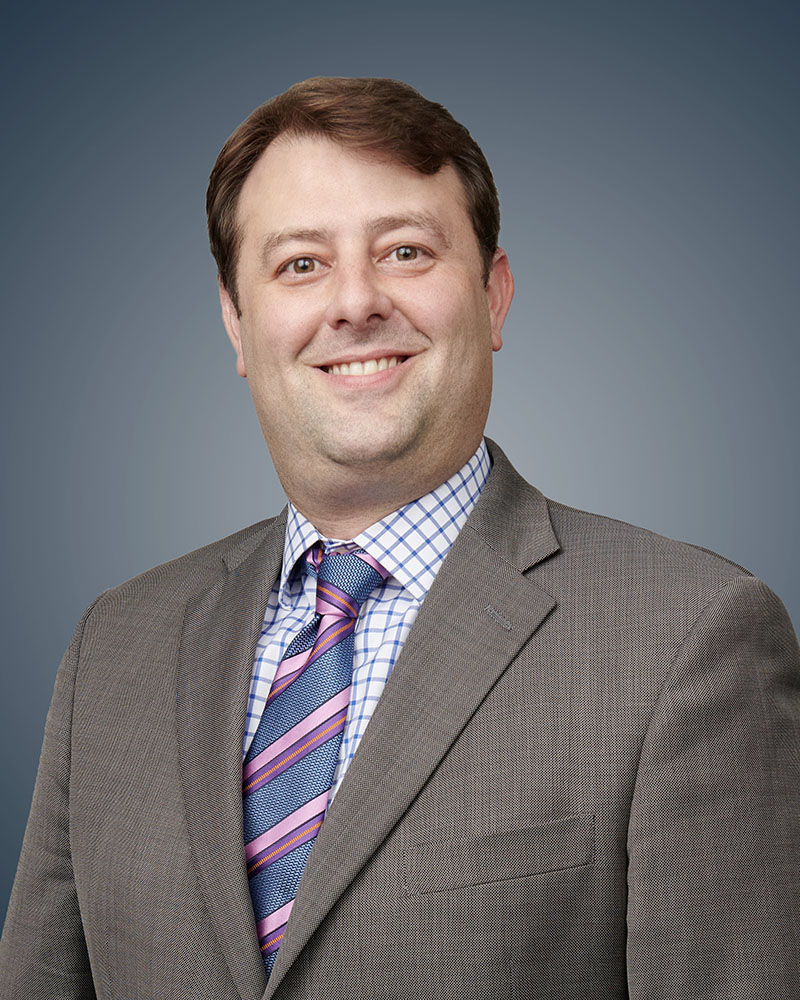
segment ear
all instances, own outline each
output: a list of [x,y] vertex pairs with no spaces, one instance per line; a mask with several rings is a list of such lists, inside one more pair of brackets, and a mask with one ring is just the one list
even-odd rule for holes
[[222,320],[229,338],[237,356],[236,365],[236,372],[243,377],[247,376],[243,354],[239,313],[229,293],[218,278],[219,292]]
[[502,248],[498,248],[495,253],[486,287],[486,291],[490,313],[492,337],[492,349],[497,352],[502,346],[502,328],[514,294],[514,281],[506,253]]

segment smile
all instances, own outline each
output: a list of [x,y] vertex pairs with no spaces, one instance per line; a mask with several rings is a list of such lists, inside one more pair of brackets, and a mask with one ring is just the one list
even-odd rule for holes
[[340,363],[322,367],[327,374],[354,376],[373,374],[396,366],[406,360],[406,356],[388,356],[377,359],[372,359],[365,361],[354,361],[347,363]]

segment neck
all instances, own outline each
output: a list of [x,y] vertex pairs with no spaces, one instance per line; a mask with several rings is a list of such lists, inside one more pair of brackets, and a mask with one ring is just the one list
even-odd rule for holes
[[387,469],[376,475],[359,474],[351,470],[342,470],[338,477],[327,477],[323,483],[319,478],[307,481],[281,475],[281,482],[287,495],[294,505],[323,536],[336,539],[349,540],[393,512],[437,488],[461,468],[474,453],[474,449],[465,457],[459,456],[446,468],[432,471],[426,476],[421,476],[418,468],[415,476],[390,476]]
[[348,492],[342,491],[334,495],[330,492],[321,495],[314,491],[306,491],[301,495],[286,489],[287,494],[294,505],[319,531],[324,537],[345,540],[351,539],[383,518],[440,485],[444,480],[437,479],[428,486],[416,486],[404,491],[390,490],[368,491],[362,486]]

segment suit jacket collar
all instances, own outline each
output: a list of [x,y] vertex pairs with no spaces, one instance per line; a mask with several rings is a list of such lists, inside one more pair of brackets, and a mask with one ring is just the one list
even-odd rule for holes
[[517,474],[501,450],[489,440],[494,466],[479,500],[436,577],[313,847],[266,993],[244,863],[240,782],[242,743],[253,658],[269,593],[280,571],[284,519],[268,522],[261,537],[225,558],[227,572],[189,604],[185,620],[178,693],[178,743],[192,848],[211,915],[237,988],[245,1000],[269,999],[326,914],[399,820],[495,682],[554,606],[553,599],[522,574],[558,549],[544,497]]
[[181,642],[176,705],[178,755],[191,848],[201,886],[214,927],[238,991],[245,1000],[258,1000],[264,992],[265,978],[247,882],[244,851],[241,790],[242,750],[253,661],[271,588],[280,571],[286,511],[223,555],[214,584],[201,590],[187,605]]

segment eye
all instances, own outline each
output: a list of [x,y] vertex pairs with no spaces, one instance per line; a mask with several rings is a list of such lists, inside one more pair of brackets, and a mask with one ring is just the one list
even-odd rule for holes
[[396,260],[402,262],[415,260],[419,257],[419,252],[418,248],[410,245],[404,245],[393,249],[389,255],[390,257],[394,255]]
[[311,273],[315,270],[316,262],[314,258],[306,257],[301,257],[292,261],[287,265],[287,269],[292,273],[299,274],[306,274]]

